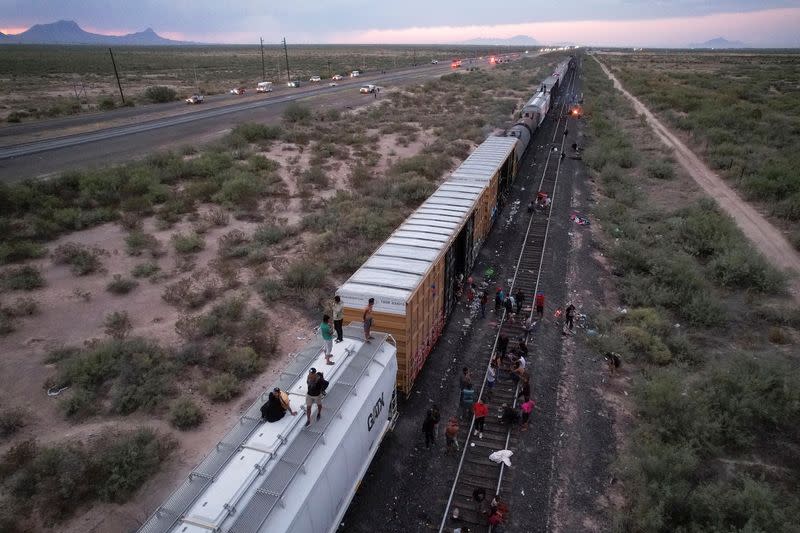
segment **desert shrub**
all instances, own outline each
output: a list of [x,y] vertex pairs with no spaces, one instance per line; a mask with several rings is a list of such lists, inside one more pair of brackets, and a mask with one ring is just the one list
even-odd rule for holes
[[253,348],[249,347],[242,347],[233,349],[228,351],[225,360],[224,366],[228,372],[240,379],[245,379],[258,373],[261,369],[263,365],[263,361]]
[[160,268],[157,263],[153,262],[147,262],[136,265],[131,271],[131,275],[136,278],[148,278],[154,275],[160,271]]
[[17,298],[10,306],[0,309],[0,314],[12,319],[15,318],[27,316],[33,316],[39,312],[38,302],[31,298]]
[[26,240],[19,240],[11,242],[0,242],[0,265],[38,258],[44,255],[46,251],[42,245]]
[[219,227],[223,227],[228,225],[229,221],[229,216],[223,209],[217,208],[212,208],[206,215],[206,219],[214,226]]
[[83,389],[76,389],[65,398],[59,401],[59,407],[66,418],[76,421],[82,420],[90,416],[94,415],[98,412],[97,399],[94,393]]
[[25,414],[22,410],[15,409],[7,410],[0,411],[0,438],[5,438],[14,434],[25,425]]
[[261,140],[275,140],[280,138],[281,132],[280,126],[270,126],[265,124],[253,123],[249,122],[237,125],[232,131],[231,135],[236,136],[240,136],[248,142],[255,142]]
[[71,516],[76,508],[98,500],[120,503],[128,499],[143,482],[156,472],[175,446],[175,442],[146,428],[131,431],[113,432],[108,430],[100,434],[89,444],[64,441],[41,447],[34,441],[26,441],[10,449],[2,458],[4,474],[0,482],[19,515],[23,517],[34,514],[46,524],[51,526]]
[[449,156],[432,154],[421,154],[399,160],[387,170],[390,175],[400,175],[408,173],[415,173],[428,179],[433,180],[439,179],[445,171],[449,170],[451,163]]
[[257,290],[267,304],[272,303],[287,295],[288,291],[282,280],[275,278],[265,278],[258,281],[256,285]]
[[5,290],[22,290],[29,291],[43,287],[45,283],[40,271],[36,268],[32,266],[21,266],[6,269],[0,273],[0,289]]
[[174,283],[166,286],[162,294],[162,299],[168,303],[175,306],[191,309],[200,307],[215,296],[218,291],[217,285],[211,280],[207,280],[203,283],[195,281],[188,277],[181,279]]
[[708,268],[714,280],[721,286],[743,290],[752,290],[765,293],[776,293],[784,289],[785,280],[781,274],[765,261],[761,255],[742,246],[736,246],[721,253],[709,263]]
[[213,196],[214,201],[225,204],[229,206],[238,207],[244,209],[255,209],[258,205],[259,198],[263,195],[265,189],[265,185],[263,180],[248,173],[240,172],[229,177],[222,185],[219,192]]
[[114,294],[120,295],[128,293],[138,286],[138,282],[132,279],[124,278],[119,274],[115,274],[110,282],[106,285],[106,290]]
[[621,329],[621,333],[624,338],[629,353],[636,358],[643,358],[652,364],[663,365],[670,363],[672,360],[672,355],[669,350],[660,337],[651,334],[639,327],[630,325],[632,326],[625,326]]
[[204,414],[201,408],[189,397],[181,397],[172,404],[169,416],[171,425],[176,428],[182,430],[186,430],[194,428],[201,424],[204,419]]
[[273,172],[279,169],[281,164],[260,154],[257,154],[252,156],[247,160],[251,168],[255,171],[269,172]]
[[233,375],[229,373],[224,373],[208,379],[203,387],[204,392],[212,402],[225,402],[230,400],[240,394],[240,387],[239,380]]
[[112,338],[120,340],[125,338],[132,330],[132,324],[128,315],[127,312],[120,312],[116,311],[106,315],[104,322],[105,334]]
[[185,254],[196,253],[204,249],[205,245],[205,241],[201,236],[194,232],[184,233],[179,232],[172,235],[171,240],[176,251],[181,254]]
[[218,252],[222,258],[230,258],[243,257],[247,255],[249,250],[248,246],[249,240],[246,234],[242,230],[234,229],[220,236],[218,240]]
[[150,234],[145,233],[139,230],[134,230],[129,233],[125,239],[128,254],[132,256],[139,256],[145,251],[150,251],[153,256],[157,255],[160,248],[160,244],[156,237]]
[[114,99],[109,97],[107,97],[100,100],[98,104],[99,109],[104,111],[113,110],[116,106]]
[[277,224],[270,223],[266,224],[263,224],[257,227],[253,235],[253,241],[263,245],[269,245],[276,244],[292,234],[292,230],[284,224]]
[[675,177],[674,165],[672,161],[667,159],[660,159],[658,160],[654,160],[647,164],[646,169],[647,176],[653,179],[670,180]]
[[75,275],[81,276],[96,272],[102,268],[102,263],[99,257],[105,253],[102,249],[95,247],[90,247],[76,243],[67,243],[57,246],[53,252],[53,259],[56,264],[67,264]]
[[105,407],[105,402],[92,401],[92,395],[101,398],[110,394],[110,411],[116,413],[127,414],[139,409],[153,410],[163,404],[166,397],[171,394],[174,380],[175,364],[170,354],[154,342],[139,338],[119,339],[113,338],[93,344],[70,358],[58,363],[59,370],[56,382],[60,386],[70,385],[74,395],[84,394],[90,405]]
[[326,281],[327,273],[326,267],[315,262],[309,259],[301,259],[289,265],[283,273],[283,281],[286,286],[293,289],[313,289],[322,287]]
[[327,188],[330,184],[329,179],[324,170],[319,166],[311,166],[302,173],[300,182],[301,184],[319,188]]
[[311,118],[312,114],[310,108],[300,103],[292,102],[286,108],[283,113],[283,118],[285,122],[292,123],[304,122]]
[[165,86],[151,86],[146,89],[144,93],[145,98],[151,102],[156,103],[167,103],[176,100],[177,96],[177,92],[172,88]]

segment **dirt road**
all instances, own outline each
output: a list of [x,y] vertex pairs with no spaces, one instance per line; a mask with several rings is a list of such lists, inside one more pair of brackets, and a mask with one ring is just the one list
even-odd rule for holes
[[795,299],[800,303],[800,254],[791,245],[778,228],[774,226],[752,206],[741,198],[718,174],[714,172],[688,147],[675,135],[639,100],[627,91],[601,60],[596,56],[592,56],[598,63],[617,89],[630,100],[638,113],[643,114],[656,135],[668,146],[673,149],[676,160],[683,166],[698,185],[717,202],[720,207],[731,216],[745,235],[773,265],[790,275],[789,289]]

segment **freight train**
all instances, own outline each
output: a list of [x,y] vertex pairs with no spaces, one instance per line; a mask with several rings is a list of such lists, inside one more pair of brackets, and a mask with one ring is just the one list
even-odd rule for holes
[[[337,291],[345,306],[345,320],[353,323],[345,328],[344,342],[333,345],[334,366],[326,365],[321,340],[314,340],[295,355],[276,383],[264,392],[176,490],[141,527],[139,533],[335,533],[383,437],[395,422],[397,391],[408,393],[456,304],[455,281],[469,273],[517,173],[519,162],[573,62],[569,59],[562,62],[523,109],[518,122],[503,136],[492,136],[482,143]],[[306,377],[312,368],[323,370],[328,384],[321,417],[305,424]],[[291,407],[298,415],[287,414],[277,422],[264,422],[259,409],[275,386],[287,393]],[[366,343],[361,329],[362,311],[371,297],[374,301],[372,341]]]
[[467,276],[517,174],[519,163],[533,135],[541,124],[573,62],[571,58],[558,64],[553,73],[542,82],[539,91],[526,103],[516,124],[509,129],[505,136],[493,136],[484,141],[444,182],[375,252],[337,291],[345,307],[345,322],[360,322],[369,299],[374,299],[373,328],[391,334],[397,343],[398,371],[398,390],[407,395],[441,333],[455,303],[456,281]]

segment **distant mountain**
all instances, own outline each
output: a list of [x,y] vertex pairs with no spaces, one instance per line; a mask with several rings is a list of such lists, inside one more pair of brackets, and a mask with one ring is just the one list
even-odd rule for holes
[[460,44],[467,45],[498,46],[496,45],[505,46],[533,46],[538,45],[538,42],[532,37],[524,35],[518,35],[508,38],[477,38],[461,42]]
[[749,48],[750,46],[740,41],[729,41],[722,37],[718,37],[702,43],[694,43],[688,44],[690,48],[722,49],[736,49]]
[[38,24],[19,34],[11,35],[1,35],[0,43],[5,44],[70,44],[103,45],[177,45],[194,44],[189,42],[171,40],[160,37],[150,28],[140,32],[119,36],[97,34],[84,31],[75,21],[62,20],[51,24]]

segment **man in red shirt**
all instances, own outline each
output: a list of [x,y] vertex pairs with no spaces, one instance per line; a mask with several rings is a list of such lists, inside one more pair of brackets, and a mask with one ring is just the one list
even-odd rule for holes
[[540,320],[543,318],[544,313],[545,297],[542,291],[536,293],[535,300],[535,305],[537,314]]
[[482,438],[482,433],[484,429],[484,424],[485,418],[489,412],[488,406],[479,399],[479,400],[474,403],[472,407],[475,418],[475,428],[474,433],[480,438]]

